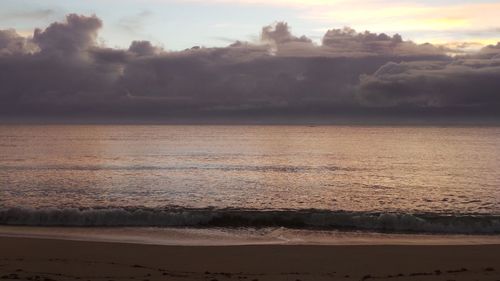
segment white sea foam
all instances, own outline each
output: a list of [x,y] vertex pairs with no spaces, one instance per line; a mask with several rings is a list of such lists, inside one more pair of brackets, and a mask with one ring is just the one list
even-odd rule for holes
[[308,229],[370,231],[400,233],[439,233],[462,234],[500,234],[500,216],[475,214],[477,215],[417,214],[383,213],[331,211],[319,210],[257,210],[235,209],[193,209],[183,208],[161,209],[135,208],[110,208],[88,209],[69,208],[63,209],[54,208],[42,209],[16,208],[0,209],[0,224],[7,225],[50,226],[72,226],[99,227],[103,226],[164,227],[255,227],[259,228],[272,227],[283,227],[295,229]]

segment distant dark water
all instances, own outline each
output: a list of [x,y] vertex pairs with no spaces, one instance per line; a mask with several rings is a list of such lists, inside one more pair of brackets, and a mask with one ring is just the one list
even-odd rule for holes
[[308,227],[427,232],[500,233],[500,128],[378,127],[321,126],[317,127],[295,126],[68,126],[0,126],[0,224],[62,225],[247,226],[266,226]]

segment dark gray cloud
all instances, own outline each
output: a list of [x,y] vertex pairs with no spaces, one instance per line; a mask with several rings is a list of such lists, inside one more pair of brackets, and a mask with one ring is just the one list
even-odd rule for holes
[[335,122],[339,120],[398,122],[422,118],[436,121],[450,115],[463,120],[486,117],[498,120],[500,113],[499,96],[495,90],[499,88],[499,60],[495,57],[497,46],[488,47],[478,54],[453,58],[445,55],[446,50],[428,44],[420,45],[404,40],[398,35],[373,34],[369,32],[357,33],[351,29],[328,30],[320,46],[304,36],[298,37],[292,34],[287,24],[280,22],[262,29],[261,42],[236,42],[226,47],[218,48],[196,47],[182,51],[169,52],[146,41],[133,41],[128,49],[115,49],[99,45],[96,38],[103,22],[95,16],[83,16],[71,14],[62,22],[54,23],[44,29],[36,29],[32,38],[23,38],[12,30],[0,31],[0,119],[23,118],[54,118],[62,121],[75,119],[122,120],[148,120],[171,122],[182,120],[214,122],[271,122],[278,120],[289,122]]
[[156,55],[164,51],[160,48],[152,45],[151,42],[147,41],[133,41],[130,46],[128,50],[133,53],[140,56],[147,56]]
[[346,27],[342,29],[332,29],[327,31],[322,40],[323,46],[330,48],[336,52],[349,54],[378,55],[416,56],[429,55],[438,55],[442,54],[447,50],[428,44],[416,44],[410,41],[404,41],[402,37],[398,34],[391,36],[382,33],[378,34],[367,31],[360,33],[349,27]]
[[495,45],[490,45],[483,48],[479,53],[474,56],[478,57],[485,58],[499,59],[500,57],[500,42]]
[[71,14],[66,17],[66,22],[62,23],[53,23],[44,30],[39,29],[35,29],[32,41],[38,45],[42,53],[47,52],[61,52],[67,55],[80,54],[91,47],[95,47],[98,31],[102,26],[102,21],[95,16],[87,17],[83,17],[75,14]]
[[439,111],[450,112],[454,115],[466,116],[470,114],[493,117],[497,117],[500,109],[500,95],[498,89],[500,89],[500,59],[480,59],[468,57],[464,57],[446,61],[428,61],[395,63],[391,62],[384,65],[372,75],[365,75],[361,77],[358,94],[359,102],[368,107],[393,108],[424,109],[434,112]]
[[314,55],[318,49],[313,43],[311,39],[303,35],[299,37],[292,34],[290,28],[286,22],[277,22],[271,25],[265,26],[262,29],[260,38],[261,42],[268,45],[268,51],[273,54],[288,56],[303,56],[306,54]]
[[72,14],[67,16],[66,22],[52,24],[44,30],[36,29],[32,38],[25,39],[36,45],[38,50],[32,53],[12,54],[5,54],[0,57],[0,114],[5,115],[28,115],[65,114],[79,111],[83,114],[87,107],[103,104],[107,105],[115,90],[114,82],[118,77],[123,64],[118,64],[111,58],[122,51],[99,48],[96,43],[97,33],[102,24],[96,16],[85,17]]
[[261,36],[262,41],[266,42],[267,41],[271,42],[277,45],[296,42],[303,43],[312,43],[312,40],[305,36],[297,37],[292,34],[289,27],[287,23],[283,22],[277,22],[275,24],[263,27],[262,31]]

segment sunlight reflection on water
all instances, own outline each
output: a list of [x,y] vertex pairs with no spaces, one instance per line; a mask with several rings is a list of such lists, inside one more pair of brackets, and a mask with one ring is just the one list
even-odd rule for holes
[[332,210],[461,213],[500,213],[500,128],[376,127],[320,126],[157,126],[66,125],[62,126],[0,126],[0,207],[93,207],[132,206],[163,207],[167,206],[274,209],[290,208],[297,209],[311,208]]

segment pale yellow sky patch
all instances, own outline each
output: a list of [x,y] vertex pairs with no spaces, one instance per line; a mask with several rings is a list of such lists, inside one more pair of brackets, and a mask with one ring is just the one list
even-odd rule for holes
[[29,37],[33,36],[33,30],[16,30],[16,33],[24,37]]
[[354,5],[352,1],[344,1],[335,5],[322,6],[320,10],[314,7],[307,10],[302,16],[304,19],[320,21],[325,23],[332,22],[344,22],[348,25],[356,27],[362,27],[371,30],[375,29],[380,30],[434,30],[473,29],[483,29],[496,27],[500,26],[500,3],[483,3],[461,4],[437,6],[426,6],[421,4],[411,3],[401,4],[378,2],[370,2],[362,4]]

